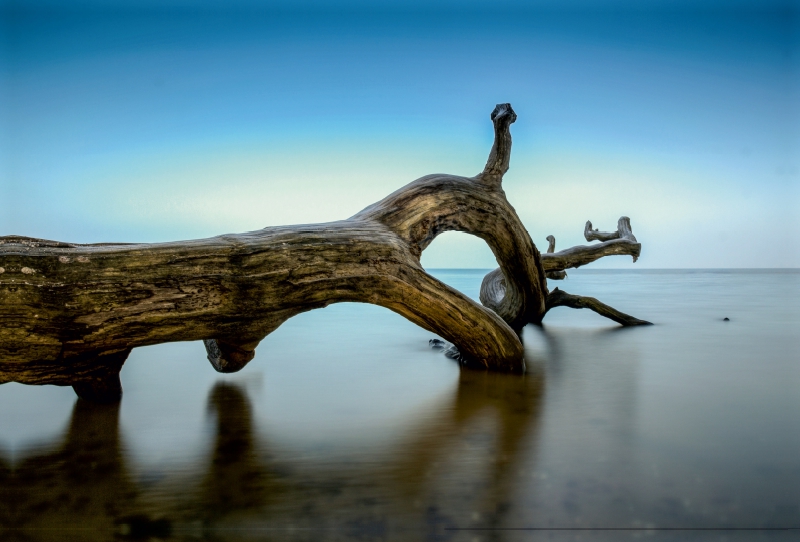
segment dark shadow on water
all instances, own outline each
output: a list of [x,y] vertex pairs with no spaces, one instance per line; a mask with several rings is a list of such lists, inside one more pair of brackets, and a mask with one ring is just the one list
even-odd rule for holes
[[0,456],[0,538],[16,540],[84,540],[197,538],[219,540],[247,538],[260,533],[301,540],[381,539],[448,540],[462,536],[447,528],[500,526],[512,506],[518,472],[533,454],[529,448],[537,433],[543,393],[543,376],[498,374],[463,370],[451,397],[382,453],[352,456],[299,467],[291,453],[275,451],[258,434],[247,392],[239,386],[219,382],[209,393],[208,410],[214,420],[215,437],[210,455],[203,464],[185,466],[193,471],[190,482],[141,487],[130,472],[120,440],[119,406],[101,406],[78,400],[74,406],[69,427],[60,444],[14,463]]

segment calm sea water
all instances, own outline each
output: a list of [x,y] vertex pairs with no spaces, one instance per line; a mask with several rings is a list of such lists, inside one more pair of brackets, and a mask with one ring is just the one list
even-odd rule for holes
[[[123,368],[124,401],[116,408],[78,402],[70,388],[0,385],[0,536],[29,540],[139,538],[233,540],[565,540],[800,540],[800,527],[800,273],[796,271],[631,271],[576,270],[556,285],[571,293],[590,295],[657,325],[624,329],[588,311],[559,308],[548,314],[543,328],[525,328],[527,375],[507,375],[464,370],[427,345],[433,336],[385,309],[346,303],[292,318],[259,345],[256,358],[239,374],[222,376],[212,370],[201,343],[179,343],[136,349]],[[438,270],[436,276],[475,298],[485,270]]]

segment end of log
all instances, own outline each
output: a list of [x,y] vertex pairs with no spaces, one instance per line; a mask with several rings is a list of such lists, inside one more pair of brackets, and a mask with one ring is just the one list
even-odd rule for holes
[[589,242],[597,240],[604,242],[620,238],[619,231],[611,232],[601,232],[596,229],[592,229],[592,222],[587,220],[584,230],[584,235],[585,239]]
[[232,373],[237,372],[246,366],[255,356],[255,349],[225,342],[215,339],[205,339],[203,342],[207,352],[207,358],[216,371],[222,373]]
[[513,109],[509,103],[503,103],[496,106],[491,115],[491,119],[494,125],[495,137],[494,143],[485,167],[482,173],[477,176],[479,180],[493,184],[500,185],[503,175],[508,171],[510,162],[512,140],[510,133],[510,125],[516,121],[517,116]]
[[81,399],[95,403],[106,404],[111,404],[120,402],[122,397],[122,387],[118,372],[117,374],[94,378],[90,380],[83,381],[73,384],[72,387],[76,394]]
[[491,119],[496,126],[500,125],[504,125],[506,128],[516,121],[517,117],[516,113],[513,110],[510,103],[504,103],[500,104],[498,103],[491,114]]
[[554,271],[545,271],[545,275],[548,279],[555,280],[564,280],[567,276],[566,271],[562,270],[556,270]]
[[626,216],[621,216],[618,221],[618,226],[616,232],[602,232],[592,228],[592,222],[587,220],[584,231],[584,236],[586,240],[590,242],[596,240],[604,242],[616,239],[625,239],[634,243],[638,242],[632,232],[632,229],[630,223],[630,218]]
[[[551,271],[546,271],[545,274],[546,278],[553,280],[562,280],[567,277],[567,273],[563,270],[553,270]],[[550,254],[554,253],[556,244],[556,238],[552,235],[550,235],[545,238],[548,242],[548,247],[546,253]]]
[[103,404],[119,403],[123,392],[120,379],[120,370],[132,349],[127,349],[107,354],[99,355],[92,359],[95,368],[71,383],[73,389],[79,398],[91,402]]
[[552,253],[555,251],[556,241],[555,237],[552,235],[550,235],[545,238],[548,242],[548,247],[546,252],[548,253]]

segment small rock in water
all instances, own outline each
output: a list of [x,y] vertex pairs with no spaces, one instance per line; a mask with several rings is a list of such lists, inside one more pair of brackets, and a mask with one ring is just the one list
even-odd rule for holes
[[723,318],[723,321],[729,321],[731,320],[727,317]]
[[430,339],[429,342],[429,346],[434,349],[443,349],[447,346],[446,342],[440,339]]

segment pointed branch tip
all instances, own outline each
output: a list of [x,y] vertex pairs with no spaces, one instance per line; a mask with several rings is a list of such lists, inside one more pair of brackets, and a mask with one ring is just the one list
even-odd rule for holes
[[548,294],[546,302],[546,307],[548,311],[553,308],[559,306],[564,306],[577,309],[587,308],[624,326],[652,325],[652,323],[644,320],[639,319],[619,311],[607,305],[592,297],[569,294],[556,287],[553,291]]

